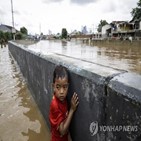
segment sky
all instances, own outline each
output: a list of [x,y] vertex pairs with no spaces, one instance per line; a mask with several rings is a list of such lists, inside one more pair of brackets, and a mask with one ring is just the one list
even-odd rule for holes
[[[58,34],[56,33],[61,33],[62,28],[66,28],[69,33],[75,30],[80,31],[82,31],[81,30],[83,26],[87,26],[87,31],[97,32],[97,27],[100,22],[100,20],[105,20],[109,23],[113,21],[130,21],[132,18],[131,14],[132,8],[138,7],[137,6],[137,2],[140,0],[12,0],[13,2],[14,20],[14,24],[15,28],[19,30],[22,26],[23,27],[27,28],[29,34],[40,34],[41,32],[46,35],[47,34],[51,31],[51,33]],[[0,0],[0,24],[4,24],[12,26],[11,2],[11,0]]]

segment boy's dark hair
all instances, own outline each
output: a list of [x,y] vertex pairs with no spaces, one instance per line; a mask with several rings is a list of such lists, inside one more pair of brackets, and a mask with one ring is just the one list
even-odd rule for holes
[[56,67],[53,74],[53,83],[55,83],[55,79],[59,79],[59,77],[62,78],[66,77],[68,80],[69,83],[68,71],[67,68],[61,65],[58,66],[56,66]]

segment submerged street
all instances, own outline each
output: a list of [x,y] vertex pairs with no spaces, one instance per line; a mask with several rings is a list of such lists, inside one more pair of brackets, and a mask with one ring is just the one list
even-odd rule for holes
[[[0,141],[19,141],[17,140],[24,141],[50,141],[50,133],[48,127],[47,127],[44,119],[31,95],[26,83],[18,66],[11,55],[8,49],[8,46],[0,48]],[[84,61],[109,67],[139,74],[141,74],[141,60],[140,56],[141,52],[140,47],[136,47],[132,48],[127,46],[116,47],[92,46],[87,44],[83,44],[80,40],[76,40],[69,42],[64,42],[57,40],[55,41],[41,41],[37,43],[29,45],[24,43],[23,42],[24,46],[30,50],[47,55],[51,53],[55,53],[59,55],[63,55],[74,58],[79,59]]]
[[8,45],[7,47],[0,48],[0,141],[40,141],[38,140],[45,141],[49,141],[50,137],[49,130],[46,125],[45,121],[42,116],[34,100],[33,99],[25,81],[16,63],[13,59],[9,53],[8,49]]
[[104,44],[101,46],[96,46],[89,44],[85,44],[80,40],[72,40],[70,43],[69,41],[65,42],[58,40],[50,40],[52,41],[44,40],[46,41],[41,41],[36,44],[31,44],[33,45],[28,46],[28,49],[32,50],[36,52],[42,53],[42,54],[46,55],[50,53],[55,53],[61,55],[63,55],[81,60],[92,63],[117,69],[119,69],[134,73],[141,74],[141,51],[140,46],[133,46],[133,47],[123,44],[125,45],[118,46],[114,46],[114,44],[113,42],[113,46],[104,46]]

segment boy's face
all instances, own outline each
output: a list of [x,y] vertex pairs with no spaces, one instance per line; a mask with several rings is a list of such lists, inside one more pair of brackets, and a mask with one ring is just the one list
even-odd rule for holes
[[65,76],[64,78],[59,77],[58,79],[55,79],[55,83],[53,83],[54,93],[57,98],[61,101],[63,102],[66,98],[68,90],[68,84],[69,86],[68,81],[68,80]]

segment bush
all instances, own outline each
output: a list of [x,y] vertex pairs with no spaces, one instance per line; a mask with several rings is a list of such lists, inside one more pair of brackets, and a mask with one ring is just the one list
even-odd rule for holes
[[4,32],[2,31],[0,31],[0,39],[4,38]]
[[4,40],[6,42],[12,39],[12,33],[8,32],[6,32],[0,31],[0,40]]
[[12,34],[13,33],[7,32],[5,34],[5,40],[7,41],[12,40]]
[[20,40],[23,38],[22,34],[23,33],[19,32],[15,34],[15,39]]

